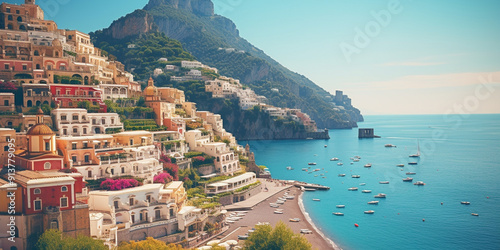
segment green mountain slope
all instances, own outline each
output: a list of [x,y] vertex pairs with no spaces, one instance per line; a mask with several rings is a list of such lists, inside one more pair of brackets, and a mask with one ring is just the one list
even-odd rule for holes
[[[138,10],[116,21],[108,28],[101,32],[110,42],[114,39],[125,39],[129,36],[155,31],[162,31],[170,38],[178,40],[182,43],[183,47],[203,63],[219,69],[220,74],[239,79],[245,84],[254,89],[257,94],[266,96],[269,100],[270,104],[281,107],[299,108],[310,115],[317,123],[319,128],[349,128],[357,126],[356,122],[363,119],[358,109],[348,105],[343,109],[334,109],[332,95],[321,88],[305,77],[287,69],[239,36],[238,30],[232,21],[224,17],[213,14],[213,3],[209,0],[150,0],[143,10]],[[236,52],[227,52],[218,48],[235,48]],[[275,87],[279,92],[271,91]]]

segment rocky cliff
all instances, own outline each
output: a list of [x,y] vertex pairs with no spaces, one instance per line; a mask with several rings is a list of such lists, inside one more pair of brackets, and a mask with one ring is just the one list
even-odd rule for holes
[[140,34],[144,34],[153,30],[156,30],[154,23],[153,17],[143,10],[137,10],[113,22],[113,24],[106,30],[107,34],[112,36],[115,39],[122,39],[128,37],[135,36]]
[[170,6],[176,9],[180,9],[185,10],[199,16],[214,16],[214,6],[211,0],[150,0],[148,4],[143,8],[146,10],[150,10],[155,8],[161,6],[165,5]]

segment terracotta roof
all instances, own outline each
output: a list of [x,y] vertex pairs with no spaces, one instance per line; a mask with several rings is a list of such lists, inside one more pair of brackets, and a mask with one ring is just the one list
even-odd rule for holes
[[[15,182],[19,184],[24,187],[26,187],[28,182],[32,180],[45,179],[56,178],[63,177],[67,177],[64,175],[57,175],[47,176],[35,171],[26,170],[22,171],[16,171],[15,178],[14,182]],[[6,178],[9,176],[5,175],[2,177]]]
[[55,135],[51,128],[44,124],[38,124],[33,126],[28,130],[27,135]]

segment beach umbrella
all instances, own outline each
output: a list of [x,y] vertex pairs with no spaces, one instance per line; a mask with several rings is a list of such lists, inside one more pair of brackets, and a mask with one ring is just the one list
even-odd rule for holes
[[226,244],[231,245],[238,245],[238,242],[235,240],[229,240],[225,242]]
[[220,243],[222,241],[218,240],[214,240],[210,241],[206,244],[210,246],[212,245],[216,245]]
[[230,245],[226,243],[222,243],[217,246],[224,247],[225,247],[226,250],[230,249]]

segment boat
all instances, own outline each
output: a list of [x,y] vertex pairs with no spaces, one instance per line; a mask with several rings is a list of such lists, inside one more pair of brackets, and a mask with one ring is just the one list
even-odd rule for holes
[[417,165],[419,163],[415,162],[410,162],[407,164],[412,165]]
[[347,191],[356,191],[359,189],[356,187],[352,187],[347,189],[349,190]]
[[365,214],[374,214],[375,211],[373,210],[367,210],[369,211],[364,211]]
[[318,175],[314,175],[314,177],[318,177]]
[[402,179],[404,183],[405,182],[412,182],[413,180],[413,178],[407,177]]
[[312,188],[304,188],[304,191],[316,191],[316,189]]
[[471,213],[472,216],[479,216],[479,214],[475,213]]
[[379,184],[389,184],[389,181],[380,181]]
[[421,181],[418,181],[413,184],[416,185],[420,186],[427,185],[425,183]]
[[329,145],[324,145],[325,148],[329,147],[327,146]]
[[359,156],[354,156],[354,158],[361,159],[361,157]]
[[369,201],[368,204],[374,205],[378,205],[379,201]]
[[279,211],[277,210],[273,212],[276,214],[283,214],[283,211]]
[[336,164],[340,166],[344,164],[340,162]]
[[337,208],[345,208],[345,205],[336,205]]
[[413,172],[407,172],[406,175],[415,175],[417,173]]
[[294,169],[290,166],[286,167],[287,170],[292,170]]
[[373,166],[371,165],[373,164],[369,163],[363,166],[366,168],[369,168]]
[[320,199],[311,199],[314,201],[320,201]]
[[318,164],[314,162],[310,162],[310,163],[307,164],[309,165],[316,165]]
[[370,193],[373,191],[369,190],[362,190],[362,193]]
[[344,216],[344,214],[339,212],[333,212],[332,214],[336,215],[337,216]]
[[341,177],[345,177],[345,174],[340,174],[337,176]]
[[380,193],[376,195],[375,194],[374,198],[386,198],[386,194],[382,193]]
[[314,169],[313,172],[320,171],[319,167],[318,169]]
[[415,154],[409,155],[409,157],[414,157],[412,158],[420,157],[420,151],[419,142],[417,139],[417,153]]
[[357,158],[352,161],[354,162],[359,162],[359,158],[358,160]]
[[289,221],[292,222],[300,222],[300,218],[290,218]]
[[352,178],[360,178],[360,175],[351,175]]
[[360,183],[359,185],[361,186],[365,186],[367,184],[365,183]]
[[390,144],[386,144],[383,146],[388,147],[396,147],[396,145]]
[[461,201],[461,204],[468,205],[470,205],[470,202],[466,201]]
[[338,161],[340,159],[335,157],[333,158],[331,158],[330,161]]
[[395,166],[400,167],[404,167],[406,165],[402,164],[398,164]]

